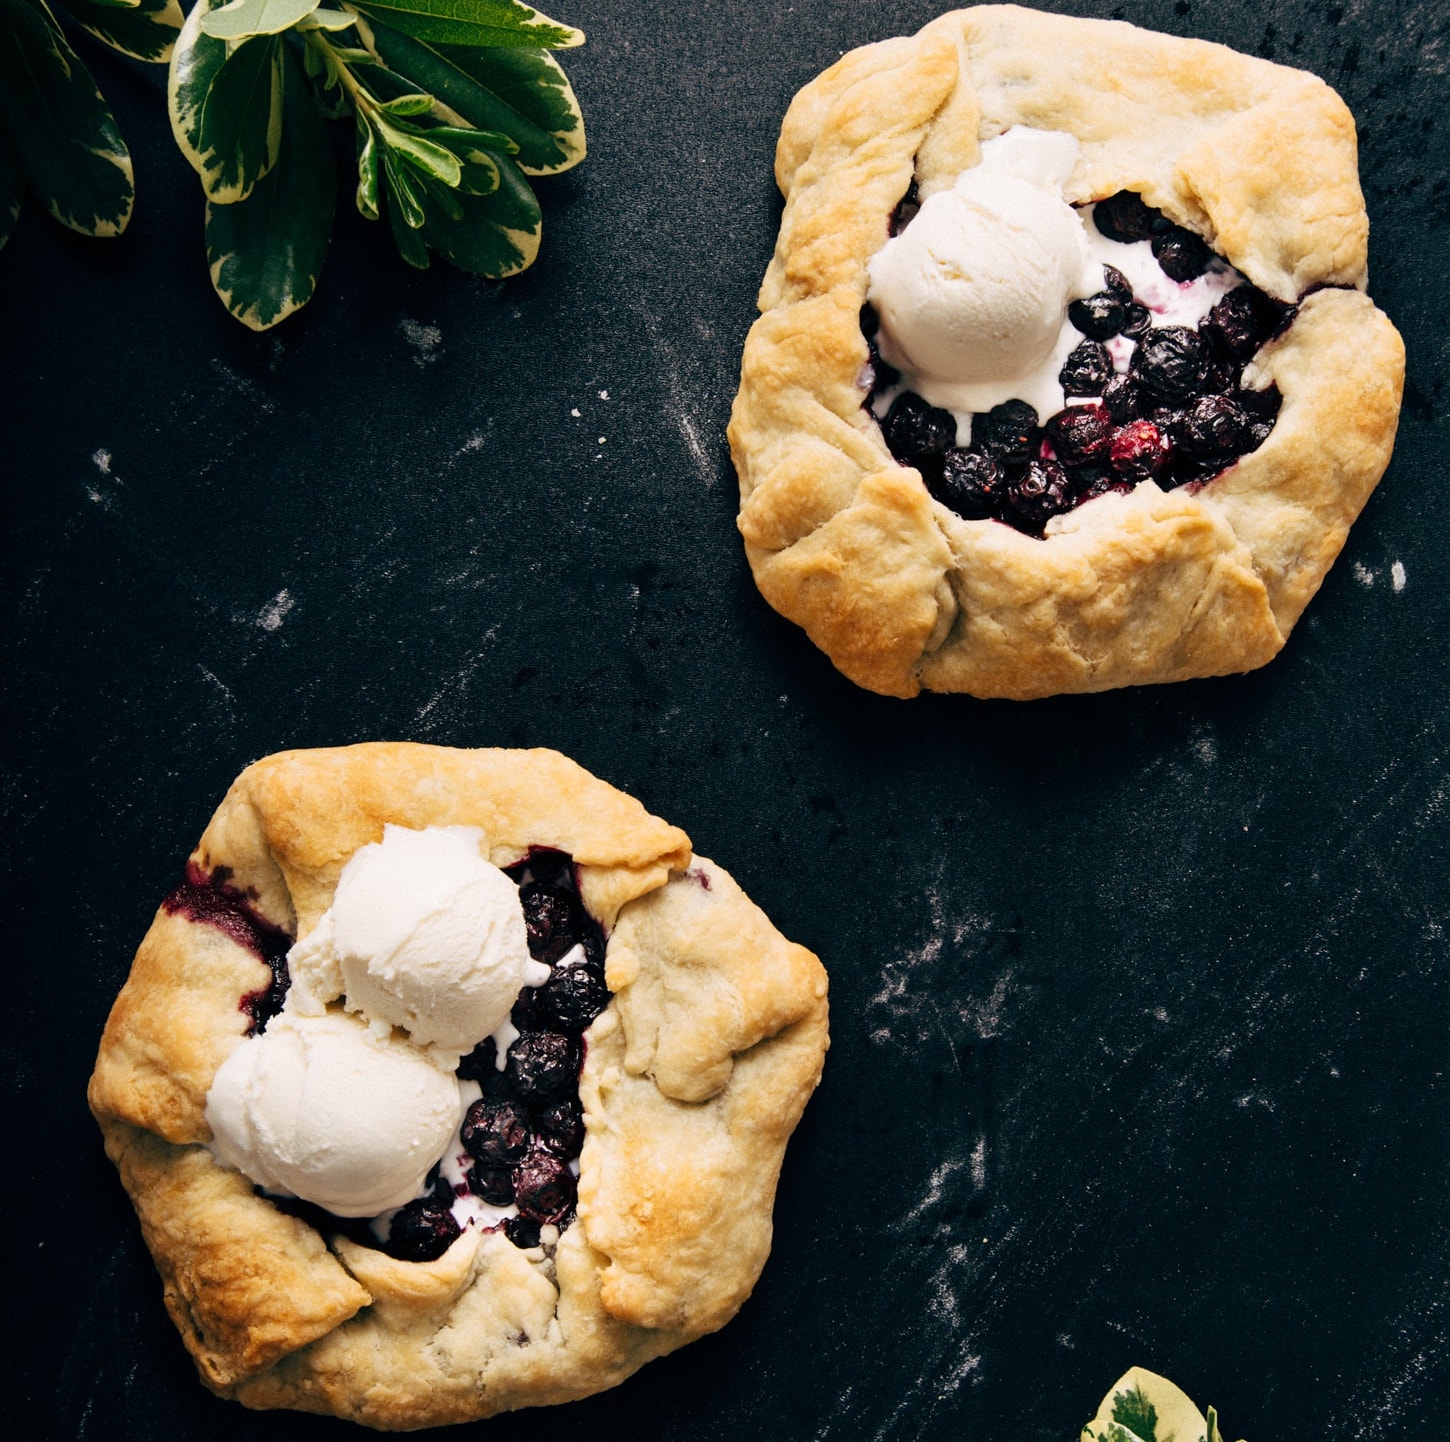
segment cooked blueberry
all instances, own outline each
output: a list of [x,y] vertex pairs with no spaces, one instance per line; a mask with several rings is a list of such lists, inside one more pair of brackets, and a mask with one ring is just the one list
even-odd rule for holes
[[577,1083],[582,1060],[582,1047],[577,1039],[557,1032],[539,1031],[522,1034],[511,1046],[506,1069],[519,1095],[530,1100],[555,1097]]
[[492,1037],[487,1037],[460,1061],[457,1072],[460,1079],[479,1082],[486,1096],[497,1096],[509,1094],[512,1088],[505,1074],[496,1064],[496,1048]]
[[1122,425],[1131,420],[1143,418],[1143,397],[1139,387],[1130,374],[1114,374],[1103,393],[1103,402],[1115,424]]
[[862,306],[859,315],[860,328],[864,336],[869,340],[873,339],[878,332],[880,323],[879,316],[874,307],[868,302]]
[[1155,479],[1165,472],[1172,458],[1172,444],[1152,421],[1140,420],[1130,423],[1118,429],[1111,438],[1109,456],[1112,470],[1126,481],[1135,484],[1142,480]]
[[1068,308],[1068,320],[1088,339],[1105,340],[1121,331],[1126,315],[1126,303],[1110,290],[1104,290],[1086,298],[1073,301]]
[[551,1027],[567,1032],[585,1029],[608,1006],[610,994],[602,976],[588,963],[556,967],[551,978],[535,992],[538,1015]]
[[998,462],[1000,466],[1010,467],[1024,465],[1037,451],[1040,435],[1037,426],[1037,412],[1030,404],[1019,400],[1009,400],[973,418],[972,429],[973,448],[979,450]]
[[1240,368],[1227,361],[1210,359],[1205,371],[1201,386],[1202,391],[1209,394],[1227,394],[1236,389]]
[[1066,396],[1100,396],[1114,372],[1110,356],[1106,348],[1099,340],[1084,340],[1070,352],[1058,378]]
[[584,930],[585,916],[577,895],[564,887],[543,884],[536,881],[527,883],[520,890],[520,900],[524,914],[530,952],[534,958],[552,964],[579,942]]
[[1107,408],[1102,403],[1068,407],[1050,419],[1045,429],[1048,439],[1061,462],[1068,466],[1082,465],[1107,455],[1113,423]]
[[956,422],[950,411],[931,406],[919,395],[909,391],[903,393],[893,402],[881,427],[889,449],[898,460],[914,460],[917,456],[943,453],[955,442]]
[[440,1206],[427,1197],[407,1203],[395,1213],[390,1223],[389,1237],[384,1249],[391,1257],[414,1262],[427,1262],[440,1258],[461,1232],[461,1228],[449,1209]]
[[1120,333],[1137,341],[1152,328],[1151,314],[1145,306],[1135,302],[1125,307],[1125,319]]
[[1235,401],[1223,395],[1206,395],[1196,400],[1186,412],[1177,433],[1179,442],[1190,455],[1201,461],[1226,463],[1249,449],[1251,444],[1251,418]]
[[506,1218],[501,1227],[509,1240],[519,1249],[529,1249],[539,1245],[541,1224],[538,1220],[523,1216]]
[[1125,307],[1133,301],[1132,285],[1121,271],[1110,265],[1103,265],[1105,291],[1115,296]]
[[1282,397],[1276,385],[1272,384],[1262,390],[1241,389],[1235,392],[1234,399],[1252,416],[1258,419],[1271,421],[1276,418],[1282,404]]
[[469,1189],[484,1201],[497,1206],[507,1206],[515,1200],[512,1166],[494,1167],[475,1162],[470,1168],[468,1174]]
[[1201,324],[1201,332],[1217,352],[1228,359],[1241,364],[1251,358],[1275,329],[1283,310],[1281,305],[1250,284],[1244,284],[1230,291],[1219,300]]
[[1204,343],[1195,331],[1185,327],[1169,326],[1153,328],[1142,337],[1132,358],[1131,373],[1143,388],[1162,401],[1182,403],[1190,398],[1199,388],[1207,367]]
[[1058,462],[1038,459],[1031,462],[1021,476],[1009,482],[1006,489],[1006,498],[1009,506],[1027,529],[1040,532],[1050,518],[1070,508],[1072,485],[1065,470]]
[[876,340],[868,338],[868,375],[866,379],[867,388],[873,394],[891,387],[900,379],[900,373],[882,358]]
[[1174,227],[1155,234],[1152,239],[1152,251],[1164,273],[1172,280],[1183,282],[1195,279],[1207,270],[1213,258],[1213,252],[1199,236],[1181,227]]
[[1093,218],[1097,229],[1105,238],[1124,243],[1129,243],[1149,238],[1163,218],[1160,212],[1147,206],[1139,194],[1129,191],[1121,191],[1094,206]]
[[529,1123],[526,1111],[520,1104],[508,1100],[484,1098],[471,1104],[466,1113],[461,1129],[461,1139],[464,1147],[473,1158],[487,1166],[506,1166],[517,1162],[527,1151],[530,1139]]
[[543,1222],[558,1222],[574,1207],[577,1190],[575,1179],[564,1161],[549,1151],[536,1149],[517,1165],[514,1172],[515,1198],[521,1213]]
[[1080,504],[1121,487],[1118,478],[1107,465],[1092,464],[1076,469],[1072,472],[1072,479],[1076,487],[1075,504]]
[[551,1103],[539,1113],[535,1124],[536,1134],[541,1144],[554,1153],[566,1158],[577,1156],[582,1147],[585,1136],[583,1109],[577,1098],[568,1095]]
[[935,493],[942,502],[967,520],[988,519],[996,514],[1002,497],[1003,477],[998,465],[989,457],[974,451],[955,448],[945,454],[942,472]]
[[920,209],[920,205],[917,182],[913,179],[893,213],[890,224],[890,235],[895,236],[907,227]]

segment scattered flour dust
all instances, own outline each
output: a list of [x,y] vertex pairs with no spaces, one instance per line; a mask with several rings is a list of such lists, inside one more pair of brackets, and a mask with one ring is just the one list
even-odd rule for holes
[[285,618],[295,605],[295,600],[285,587],[261,610],[257,617],[257,625],[268,633],[277,631],[282,625]]
[[1358,561],[1354,561],[1352,568],[1352,572],[1355,578],[1362,586],[1369,588],[1373,586],[1376,578],[1375,572]]
[[398,324],[398,329],[405,341],[415,349],[414,363],[421,369],[435,361],[441,352],[442,332],[438,327],[424,324],[405,317]]
[[98,470],[103,475],[111,475],[112,455],[108,450],[102,448],[96,450],[92,456],[92,460]]

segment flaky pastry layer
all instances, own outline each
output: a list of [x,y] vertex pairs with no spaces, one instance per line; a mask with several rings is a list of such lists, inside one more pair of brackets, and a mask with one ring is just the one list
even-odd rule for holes
[[522,1406],[573,1400],[617,1383],[648,1361],[726,1323],[752,1289],[770,1248],[772,1201],[786,1142],[819,1078],[828,1039],[825,971],[810,951],[786,941],[723,870],[692,854],[688,836],[557,753],[378,744],[272,755],[243,771],[208,826],[192,860],[209,874],[224,866],[259,916],[303,936],[329,905],[344,863],[388,824],[480,826],[495,864],[514,863],[533,845],[572,853],[586,906],[610,933],[605,962],[614,1000],[589,1031],[580,1092],[586,1116],[577,1219],[553,1246],[519,1250],[500,1233],[467,1232],[435,1263],[408,1263],[317,1230],[279,1210],[238,1173],[214,1162],[203,1106],[213,1075],[247,1030],[239,999],[268,985],[268,966],[217,927],[161,909],[142,944],[103,1035],[88,1097],[161,1274],[166,1305],[208,1386],[253,1408],[296,1407],[395,1431],[475,1419]]
[[[759,590],[860,686],[905,698],[925,689],[1020,699],[1247,671],[1273,658],[1318,587],[1390,458],[1403,386],[1404,352],[1398,332],[1364,295],[1368,225],[1358,180],[1354,122],[1340,98],[1318,78],[1212,44],[1010,6],[982,6],[945,14],[915,35],[853,50],[796,95],[783,124],[775,166],[786,209],[745,352],[729,437],[742,491],[738,525]],[[993,521],[965,521],[930,497],[918,471],[897,463],[863,402],[867,346],[859,325],[870,257],[886,242],[891,215],[914,177],[924,199],[980,160],[980,142],[1018,124],[1075,134],[1082,147],[1065,199],[1079,205],[1128,188],[1200,236],[1264,291],[1300,306],[1292,325],[1258,355],[1245,384],[1279,386],[1284,404],[1267,442],[1203,488],[1104,496],[1053,520],[1041,541]]]

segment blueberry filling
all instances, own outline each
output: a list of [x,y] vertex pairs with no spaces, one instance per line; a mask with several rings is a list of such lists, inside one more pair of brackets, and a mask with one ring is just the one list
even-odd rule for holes
[[[501,1230],[519,1248],[538,1246],[544,1224],[564,1229],[574,1220],[577,1197],[576,1166],[586,1134],[577,1088],[584,1057],[583,1033],[607,1006],[611,995],[604,979],[604,932],[583,906],[572,856],[550,848],[532,848],[521,862],[503,869],[518,886],[531,956],[550,965],[554,974],[541,986],[523,989],[509,1019],[519,1032],[501,1070],[493,1037],[486,1038],[458,1065],[458,1077],[478,1083],[484,1095],[469,1106],[459,1133],[467,1161],[463,1189],[495,1207],[517,1206],[519,1214],[502,1219]],[[380,1241],[368,1218],[340,1218],[309,1202],[268,1196],[277,1206],[329,1235],[339,1233],[400,1260],[424,1262],[440,1258],[462,1231],[454,1212],[455,1187],[434,1167],[426,1193],[391,1214],[386,1241]],[[218,926],[271,964],[279,982],[275,1006],[263,1013],[258,1030],[280,1009],[287,985],[285,955],[292,939],[260,918],[222,870],[208,877],[190,866],[186,880],[163,906]]]
[[222,866],[209,873],[193,860],[188,862],[183,881],[162,901],[162,908],[167,914],[185,916],[191,921],[215,927],[268,965],[273,977],[265,988],[241,996],[239,1008],[249,1017],[248,1038],[265,1030],[267,1022],[281,1011],[290,982],[286,956],[295,939],[288,932],[262,917],[253,904],[253,898],[232,883],[232,870]]
[[[880,358],[879,319],[869,303],[860,314],[871,360],[866,373],[867,407],[878,418],[888,448],[896,459],[919,470],[933,497],[967,520],[993,519],[1040,538],[1051,518],[1110,491],[1126,492],[1147,479],[1165,489],[1207,482],[1263,443],[1272,429],[1282,399],[1274,386],[1258,392],[1242,389],[1242,371],[1263,344],[1286,328],[1295,310],[1242,279],[1220,297],[1197,326],[1153,324],[1149,306],[1138,299],[1123,271],[1105,264],[1103,291],[1070,304],[1067,318],[1084,337],[1069,353],[1057,378],[1070,404],[1045,421],[1024,401],[1012,400],[971,417],[971,445],[956,447],[956,417],[900,386],[901,374]],[[1099,235],[1124,245],[1147,240],[1159,268],[1170,281],[1186,284],[1206,274],[1218,259],[1204,240],[1169,220],[1132,191],[1123,191],[1096,203],[1091,214]],[[909,191],[892,218],[893,235],[914,215],[915,195]]]

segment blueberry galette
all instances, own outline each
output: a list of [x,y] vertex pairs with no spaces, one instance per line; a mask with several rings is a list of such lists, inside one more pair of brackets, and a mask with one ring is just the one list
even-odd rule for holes
[[1245,671],[1271,660],[1317,589],[1390,457],[1404,376],[1401,338],[1365,295],[1367,222],[1358,182],[1354,123],[1340,99],[1318,78],[1210,44],[1008,6],[985,6],[946,14],[916,35],[854,50],[796,95],[784,122],[775,162],[786,210],[746,350],[729,436],[741,486],[740,527],[759,590],[861,686],[902,697],[927,689],[1020,699]]
[[812,953],[785,940],[723,870],[693,853],[685,834],[556,753],[379,744],[274,755],[248,768],[233,785],[145,938],[105,1030],[88,1096],[162,1276],[166,1305],[208,1386],[253,1408],[294,1407],[400,1431],[589,1395],[729,1320],[752,1289],[769,1251],[774,1194],[785,1145],[819,1077],[827,1040],[826,976]]

